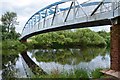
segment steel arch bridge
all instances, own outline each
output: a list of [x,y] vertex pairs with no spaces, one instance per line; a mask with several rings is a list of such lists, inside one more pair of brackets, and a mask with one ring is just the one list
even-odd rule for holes
[[114,23],[116,18],[120,17],[120,0],[104,0],[100,1],[94,0],[90,0],[81,4],[79,4],[77,0],[66,0],[62,1],[56,2],[40,10],[30,17],[30,18],[26,23],[22,31],[22,33],[20,39],[21,40],[25,40],[30,37],[39,34],[54,31],[60,30],[71,29],[78,28],[89,27],[105,25],[110,25]]
[[120,0],[103,0],[99,1],[95,0],[90,0],[81,4],[78,3],[77,0],[63,0],[65,1],[56,2],[40,10],[30,17],[30,18],[26,23],[22,31],[22,33],[20,39],[21,42],[26,42],[28,38],[38,34],[40,34],[55,31],[62,30],[78,28],[90,27],[106,25],[112,25],[111,30],[111,47],[110,52],[111,64],[110,69],[112,70],[104,71],[102,72],[120,78],[119,73],[120,75]]

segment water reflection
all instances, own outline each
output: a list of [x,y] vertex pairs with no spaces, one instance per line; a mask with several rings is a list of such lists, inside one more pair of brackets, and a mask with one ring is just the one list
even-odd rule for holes
[[110,67],[110,63],[109,50],[107,52],[105,48],[88,48],[84,49],[74,48],[70,48],[68,49],[40,49],[34,50],[24,51],[20,54],[17,54],[20,52],[10,51],[3,51],[2,58],[2,79],[5,80],[9,80],[11,77],[12,79],[19,78],[23,78],[32,77],[34,73],[36,75],[46,74],[46,73],[50,74],[52,71],[57,70],[60,72],[67,71],[69,74],[69,71],[74,71],[74,69],[83,69],[89,72],[97,68],[108,68]]
[[[2,70],[1,75],[2,75],[1,79],[4,80],[16,80],[16,78],[24,78],[29,77],[29,75],[28,77],[23,66],[23,62],[24,63],[20,54],[19,53],[19,52],[14,51],[16,50],[3,50],[2,53]],[[26,72],[30,74],[30,71]]]
[[45,71],[49,74],[54,70],[59,70],[59,72],[66,71],[68,72],[75,69],[85,69],[87,71],[91,71],[97,68],[109,68],[110,64],[109,52],[107,52],[105,48],[96,48],[80,49],[73,49],[69,48],[71,49],[41,49],[32,51],[27,53],[36,64],[37,64]]
[[11,50],[11,53],[9,50],[10,55],[9,56],[7,51],[3,51],[2,58],[2,79],[5,80],[9,80],[11,78],[15,79],[16,75],[17,77],[16,72],[19,71],[15,68],[15,64],[19,56],[17,54],[13,54]]
[[47,74],[36,64],[35,63],[27,54],[27,51],[23,51],[21,54],[21,55],[26,63],[35,75],[42,75]]

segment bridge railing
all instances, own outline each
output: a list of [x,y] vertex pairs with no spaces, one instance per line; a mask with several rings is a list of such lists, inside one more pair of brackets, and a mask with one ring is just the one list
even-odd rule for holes
[[[101,19],[105,16],[102,15],[109,13],[105,18],[107,18],[107,16],[113,15],[110,18],[114,16],[113,14],[114,14],[116,10],[120,7],[120,1],[118,2],[93,2],[95,3],[91,5],[91,3],[87,2],[84,4],[77,4],[79,3],[75,1],[73,2],[74,1],[69,1],[70,5],[71,3],[70,7],[68,7],[63,10],[61,9],[63,8],[59,8],[61,4],[63,4],[66,2],[59,4],[57,4],[52,6],[47,9],[44,10],[44,12],[46,12],[44,16],[41,16],[44,18],[41,18],[40,14],[44,13],[43,12],[39,13],[37,13],[29,19],[24,28],[22,32],[22,36],[21,38],[25,36],[26,35],[39,31],[45,30],[45,29],[57,27],[70,24],[73,24],[81,21],[81,23],[84,22],[92,21],[93,20]],[[47,10],[51,10],[49,9],[54,8],[52,13],[47,12]]]

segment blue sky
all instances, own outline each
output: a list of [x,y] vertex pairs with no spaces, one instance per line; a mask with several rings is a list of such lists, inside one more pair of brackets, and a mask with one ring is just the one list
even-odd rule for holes
[[[18,20],[17,20],[19,23],[18,27],[17,25],[16,27],[16,31],[21,33],[22,29],[27,21],[34,13],[48,5],[58,1],[61,1],[59,0],[0,0],[0,6],[1,4],[0,9],[0,18],[2,14],[3,14],[7,11],[11,11],[16,12],[18,16]],[[93,27],[89,29],[91,29],[97,31],[103,30],[110,31],[110,26],[102,26],[98,27]],[[89,0],[78,0],[79,4],[80,3],[84,2]],[[0,23],[1,25],[1,21]]]

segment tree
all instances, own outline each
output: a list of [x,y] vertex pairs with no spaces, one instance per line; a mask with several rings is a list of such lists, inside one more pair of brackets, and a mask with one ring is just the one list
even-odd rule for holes
[[110,32],[107,32],[103,30],[104,31],[99,31],[98,34],[102,37],[103,37],[107,44],[107,46],[110,46]]
[[6,26],[2,25],[0,25],[0,29],[2,33],[4,32],[8,32],[6,30]]
[[6,12],[6,13],[2,15],[1,19],[2,25],[1,23],[0,28],[2,31],[2,40],[11,39],[16,39],[21,35],[15,31],[15,25],[18,25],[17,18],[17,14],[14,12]]
[[16,27],[14,26],[18,24],[19,23],[15,20],[17,20],[17,14],[13,12],[5,12],[7,13],[3,14],[1,19],[3,26],[3,28],[7,28],[7,32],[10,32],[11,28],[14,27]]

